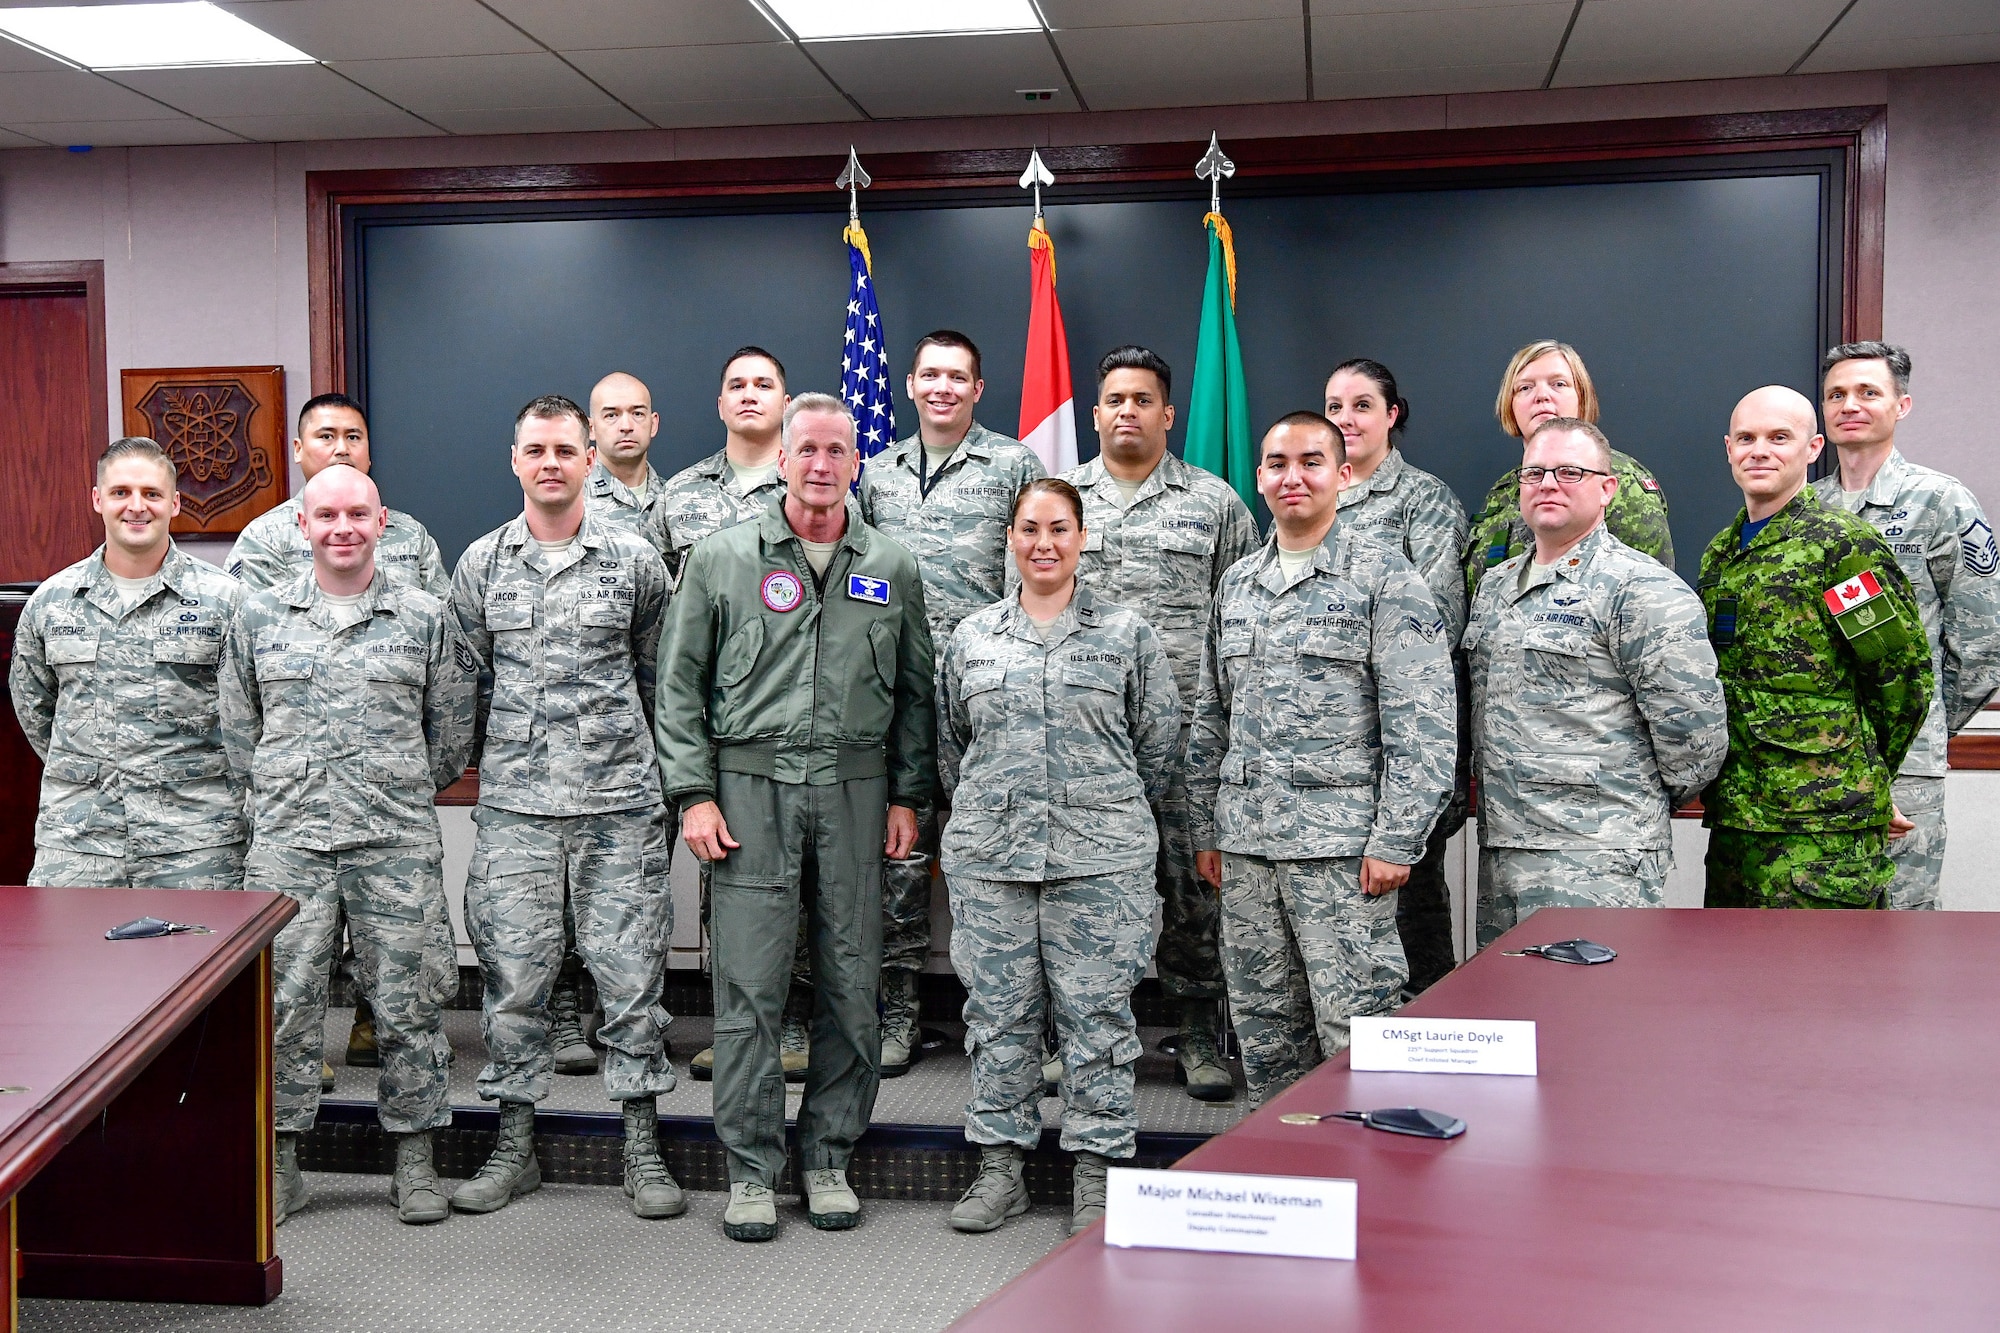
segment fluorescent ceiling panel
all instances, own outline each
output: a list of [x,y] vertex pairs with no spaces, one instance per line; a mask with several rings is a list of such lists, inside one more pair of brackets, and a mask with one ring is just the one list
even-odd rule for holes
[[1041,31],[1041,24],[1030,0],[955,0],[947,6],[935,0],[759,0],[803,41],[830,41],[876,38]]
[[101,70],[314,63],[314,58],[204,0],[177,3],[19,8],[0,9],[0,34],[90,69]]

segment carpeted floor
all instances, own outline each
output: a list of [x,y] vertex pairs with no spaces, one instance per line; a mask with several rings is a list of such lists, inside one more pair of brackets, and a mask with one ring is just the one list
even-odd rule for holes
[[992,1234],[964,1236],[947,1227],[948,1204],[867,1201],[862,1225],[851,1232],[815,1232],[795,1200],[781,1200],[779,1237],[762,1245],[731,1243],[719,1229],[726,1195],[695,1192],[683,1218],[648,1222],[632,1217],[620,1190],[552,1184],[497,1213],[418,1228],[399,1225],[386,1202],[386,1177],[313,1173],[311,1203],[278,1231],[286,1291],[271,1307],[253,1308],[23,1300],[20,1326],[24,1333],[107,1333],[143,1330],[255,1330],[259,1333],[561,1333],[574,1330],[728,1333],[921,1333],[942,1328],[1065,1239],[1066,1209],[1039,1207]]

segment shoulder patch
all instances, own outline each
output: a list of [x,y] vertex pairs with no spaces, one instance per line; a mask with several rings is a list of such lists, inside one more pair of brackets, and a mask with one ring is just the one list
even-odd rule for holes
[[1658,493],[1661,489],[1656,479],[1649,476],[1643,476],[1638,479],[1641,488],[1650,492]]
[[1996,546],[1995,536],[1990,526],[1982,519],[1976,519],[1959,534],[1964,566],[1968,573],[1982,577],[1991,576],[2000,570],[2000,546]]

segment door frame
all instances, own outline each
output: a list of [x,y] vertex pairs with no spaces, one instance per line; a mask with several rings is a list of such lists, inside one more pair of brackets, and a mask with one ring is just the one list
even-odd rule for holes
[[38,293],[84,296],[89,370],[86,392],[93,411],[91,443],[99,455],[111,443],[108,386],[108,359],[105,328],[104,263],[100,260],[0,262],[0,297]]

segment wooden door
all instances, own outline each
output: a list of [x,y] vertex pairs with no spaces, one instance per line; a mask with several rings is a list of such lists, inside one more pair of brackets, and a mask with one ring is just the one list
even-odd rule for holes
[[0,264],[0,533],[0,582],[37,581],[88,555],[102,539],[102,525],[88,505],[96,458],[109,441],[101,261],[91,262]]

